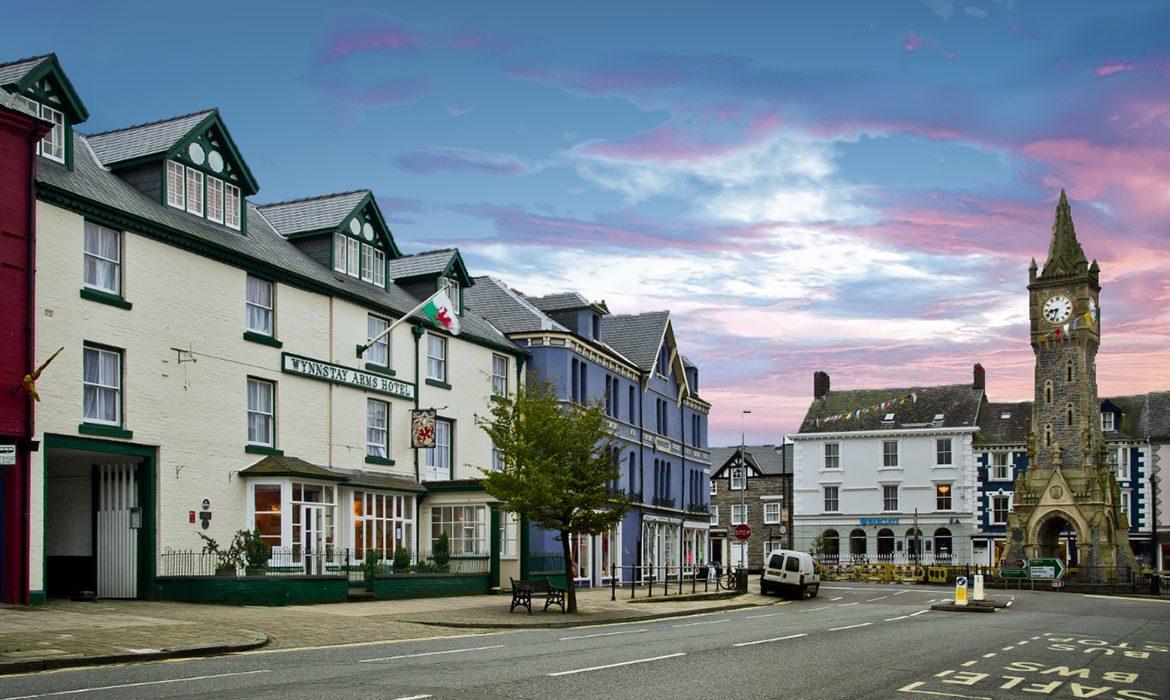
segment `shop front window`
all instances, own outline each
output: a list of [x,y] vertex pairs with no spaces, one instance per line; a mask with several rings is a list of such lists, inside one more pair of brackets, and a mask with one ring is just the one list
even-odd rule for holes
[[454,506],[436,506],[431,509],[431,545],[432,549],[442,534],[446,533],[449,543],[450,555],[483,555],[488,554],[486,542],[486,505],[456,505]]
[[281,546],[282,525],[281,488],[280,484],[258,484],[254,486],[253,501],[253,528],[259,532],[261,540],[271,548]]
[[352,505],[354,559],[363,560],[369,550],[378,550],[382,561],[392,561],[396,551],[401,547],[413,553],[413,524],[414,496],[408,495],[362,491],[354,491]]

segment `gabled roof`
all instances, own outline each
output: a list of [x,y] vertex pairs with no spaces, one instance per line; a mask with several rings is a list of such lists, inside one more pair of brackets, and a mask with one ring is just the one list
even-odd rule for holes
[[1159,392],[1151,392],[1146,395],[1147,399],[1145,428],[1147,436],[1153,440],[1161,441],[1170,441],[1170,391],[1163,391]]
[[396,280],[405,280],[429,277],[449,276],[453,273],[463,287],[471,287],[475,282],[469,274],[458,250],[454,248],[448,248],[421,252],[414,255],[402,256],[389,261],[387,273],[390,278]]
[[337,193],[259,205],[258,208],[265,218],[285,237],[312,231],[333,230],[340,226],[371,192],[366,189]]
[[561,332],[570,332],[568,328],[556,322],[534,305],[522,294],[510,288],[500,280],[487,276],[475,277],[476,284],[464,292],[464,305],[478,312],[497,328],[505,333],[516,333],[532,331],[553,330]]
[[[791,444],[780,446],[769,444],[744,446],[745,462],[759,474],[766,476],[774,476],[791,474]],[[710,448],[711,463],[713,468],[712,477],[720,475],[725,469],[738,466],[739,445],[728,447],[716,447]]]
[[0,65],[0,87],[15,92],[23,92],[46,76],[51,76],[60,87],[65,108],[70,112],[75,123],[83,123],[88,117],[88,112],[68,78],[61,68],[55,53],[14,60]]
[[[37,167],[38,197],[82,202],[127,227],[158,236],[165,235],[168,242],[235,264],[244,264],[317,292],[342,296],[392,317],[399,317],[417,305],[417,299],[392,282],[382,288],[345,275],[336,275],[279,234],[249,201],[246,236],[192,217],[145,195],[117,175],[104,169],[91,155],[83,136],[75,132],[75,162],[73,171],[58,163],[47,161]],[[512,353],[523,352],[475,312],[464,312],[460,317],[462,327],[461,336]]]
[[[969,384],[954,385],[837,391],[829,391],[824,398],[813,400],[801,425],[799,434],[850,432],[885,430],[909,427],[938,427],[954,428],[975,426],[984,390],[974,388]],[[814,420],[858,410],[864,411],[860,417],[823,422],[818,426]],[[915,399],[898,404],[887,410],[864,410],[878,404],[898,399],[914,394]],[[894,413],[893,422],[883,421],[886,413]],[[940,422],[934,419],[940,413],[943,417]]]
[[33,113],[38,111],[28,107],[25,102],[14,95],[0,90],[0,106],[20,113],[32,118],[34,118],[46,123],[44,119],[40,117],[39,113]]
[[1026,443],[1030,431],[1032,415],[1032,401],[1009,403],[984,403],[980,410],[978,421],[979,430],[974,439],[975,445],[1017,445]]
[[619,352],[632,361],[641,369],[649,372],[654,370],[659,350],[663,341],[670,318],[669,311],[658,311],[634,315],[627,314],[607,315],[602,317],[602,338]]
[[245,195],[255,194],[259,190],[259,186],[231,137],[217,109],[211,108],[184,115],[94,134],[88,136],[89,144],[105,167],[125,166],[156,158],[171,157],[183,150],[192,140],[212,128],[222,136],[222,147],[228,152],[228,156],[239,166],[239,186]]

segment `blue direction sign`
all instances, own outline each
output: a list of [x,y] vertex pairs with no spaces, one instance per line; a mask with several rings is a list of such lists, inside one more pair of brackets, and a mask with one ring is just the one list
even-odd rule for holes
[[1064,564],[1059,558],[1038,558],[1038,559],[1028,559],[1028,567],[1029,578],[1036,580],[1057,580],[1061,578],[1066,569]]

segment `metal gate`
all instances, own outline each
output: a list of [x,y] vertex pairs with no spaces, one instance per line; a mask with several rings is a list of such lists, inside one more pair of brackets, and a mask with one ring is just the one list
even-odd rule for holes
[[135,474],[137,464],[99,464],[98,487],[99,491],[97,521],[97,596],[103,598],[137,598],[138,529],[132,526],[132,516],[140,517]]

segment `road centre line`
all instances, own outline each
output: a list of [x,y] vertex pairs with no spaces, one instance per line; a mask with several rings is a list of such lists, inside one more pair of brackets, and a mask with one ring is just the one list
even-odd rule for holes
[[84,693],[91,692],[144,686],[221,678],[264,673],[271,673],[270,669],[236,672],[161,680],[121,684],[44,693],[28,695],[7,697],[2,700],[23,700],[31,698],[36,698]]
[[457,653],[492,649],[505,647],[505,644],[495,645],[438,651],[399,655],[395,656],[360,660],[357,663],[380,662],[408,658],[422,657],[436,655],[441,655]]
[[898,616],[890,618],[885,619],[886,622],[890,622],[904,619],[908,619],[911,615],[900,615],[902,616]]
[[599,637],[604,637],[634,633],[639,633],[649,631],[645,628],[642,629],[628,630],[580,635],[560,638],[559,641],[575,640]]
[[838,596],[830,599],[831,602],[834,602],[843,599],[843,596]]
[[910,592],[912,591],[904,590],[903,591],[899,591],[894,593],[894,595],[902,595]]
[[427,694],[422,695],[406,696],[393,699],[396,700],[422,700],[426,698],[431,698],[434,696]]
[[762,614],[745,616],[749,619],[763,618],[781,615],[786,613],[782,612],[776,612],[772,613],[768,613]]
[[868,626],[874,623],[871,622],[862,623],[848,626],[835,628],[831,628],[827,631],[839,631],[857,628]]
[[929,610],[928,608],[927,610],[923,610],[913,613],[908,616],[913,617],[924,614],[930,611]]
[[801,610],[798,612],[813,612],[826,610],[833,606],[822,606],[824,607]]
[[730,621],[729,617],[724,619],[714,620],[701,621],[688,623],[684,623],[672,625],[672,627],[681,627],[702,625],[711,624],[715,624],[722,623]]
[[1150,598],[1141,598],[1122,596],[1113,596],[1093,594],[1081,594],[1083,597],[1105,599],[1117,601],[1152,602],[1168,603],[1170,600],[1166,599]]
[[841,604],[837,607],[845,607],[859,604],[859,601],[850,602],[850,603]]
[[606,669],[644,663],[671,658],[686,656],[685,651],[671,654],[604,665],[571,670],[545,674],[548,676],[555,677]]
[[807,633],[802,633],[785,636],[748,642],[734,644],[733,647],[743,647],[773,642],[788,640],[807,636]]
[[880,596],[875,598],[864,601],[866,602],[875,602],[875,601],[887,598],[889,596]]

